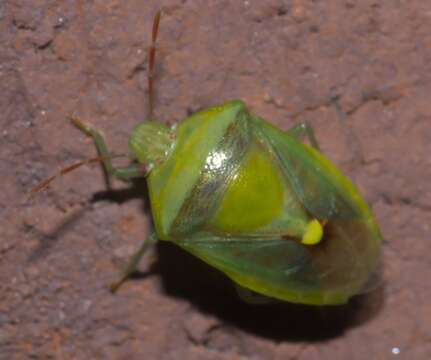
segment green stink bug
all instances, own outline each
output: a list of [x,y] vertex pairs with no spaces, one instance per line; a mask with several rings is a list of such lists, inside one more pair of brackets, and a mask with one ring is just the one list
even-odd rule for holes
[[[381,234],[371,211],[355,186],[321,153],[311,128],[303,123],[284,132],[249,111],[244,103],[238,100],[227,102],[193,114],[173,128],[153,119],[153,76],[155,56],[155,46],[161,12],[154,17],[151,46],[149,52],[149,119],[137,125],[129,140],[129,146],[133,161],[129,167],[119,168],[112,166],[112,157],[100,132],[92,126],[76,118],[71,121],[95,141],[100,157],[92,160],[101,161],[109,175],[125,180],[146,176],[148,185],[155,230],[134,257],[121,278],[113,287],[115,289],[131,274],[150,245],[157,241],[170,241],[224,273],[240,286],[268,297],[291,302],[316,305],[342,304],[361,290],[376,267],[380,255]],[[304,134],[308,137],[311,145],[299,141]],[[67,173],[76,165],[62,171]],[[49,179],[36,189],[47,185]]]

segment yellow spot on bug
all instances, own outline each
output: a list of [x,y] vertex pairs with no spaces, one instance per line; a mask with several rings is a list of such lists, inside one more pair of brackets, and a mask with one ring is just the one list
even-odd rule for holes
[[304,234],[301,242],[306,245],[315,245],[319,243],[322,239],[323,235],[323,228],[319,221],[317,219],[313,219],[308,223]]

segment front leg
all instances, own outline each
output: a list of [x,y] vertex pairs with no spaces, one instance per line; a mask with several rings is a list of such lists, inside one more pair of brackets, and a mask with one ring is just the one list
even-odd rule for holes
[[113,176],[122,180],[127,180],[140,177],[144,177],[145,173],[142,168],[138,165],[133,164],[126,167],[114,167],[112,163],[112,154],[108,150],[104,139],[99,130],[95,128],[91,125],[80,120],[79,118],[72,116],[71,121],[76,127],[88,135],[92,137],[95,143],[98,153],[101,155],[103,164],[106,171],[109,175]]

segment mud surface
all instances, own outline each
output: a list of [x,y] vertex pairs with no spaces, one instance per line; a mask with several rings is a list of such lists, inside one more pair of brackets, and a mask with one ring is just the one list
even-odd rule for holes
[[[431,192],[431,2],[423,0],[233,1],[190,1],[97,0],[90,1],[0,0],[0,242],[0,359],[346,359],[431,359],[431,266],[430,256]],[[147,107],[146,89],[147,55],[152,19],[161,2],[167,7],[161,23],[157,71],[156,117],[170,123],[178,122],[191,112],[228,99],[243,98],[254,112],[285,128],[305,119],[315,127],[323,151],[357,183],[374,210],[384,235],[384,282],[372,292],[356,298],[344,307],[321,309],[290,305],[251,306],[239,301],[229,280],[170,244],[160,244],[140,265],[145,274],[126,284],[115,296],[106,288],[149,231],[148,201],[142,199],[142,183],[131,187],[114,180],[109,191],[99,166],[86,166],[54,183],[48,190],[28,201],[25,195],[31,187],[60,168],[96,154],[92,143],[67,121],[72,112],[102,128],[111,147],[120,153],[126,151],[128,136],[136,123],[145,118]],[[336,95],[345,117],[339,115],[330,100]]]

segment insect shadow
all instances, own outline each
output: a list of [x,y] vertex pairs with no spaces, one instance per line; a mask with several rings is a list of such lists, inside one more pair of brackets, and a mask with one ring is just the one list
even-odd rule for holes
[[[218,317],[221,323],[241,329],[247,332],[278,341],[321,341],[341,336],[347,329],[364,323],[377,315],[384,303],[384,290],[382,285],[370,293],[354,297],[348,304],[340,306],[311,306],[291,304],[286,302],[276,302],[259,305],[249,304],[240,299],[232,282],[220,272],[168,242],[159,241],[156,246],[157,250],[157,259],[149,268],[135,274],[129,281],[143,282],[147,276],[160,275],[163,289],[167,296],[185,299],[202,312]],[[94,194],[89,202],[58,225],[50,234],[40,234],[40,244],[29,257],[29,261],[36,261],[45,256],[67,231],[72,231],[73,227],[94,203],[103,201],[121,204],[137,198],[142,198],[142,212],[146,214],[150,213],[148,188],[145,179],[135,179],[128,187],[121,189],[108,189]],[[128,291],[124,288],[118,291]]]
[[[182,298],[188,301],[201,311],[217,317],[220,321],[250,333],[280,341],[286,340],[295,341],[322,341],[332,338],[342,336],[347,329],[363,324],[377,315],[383,306],[384,302],[384,289],[382,285],[371,292],[353,298],[348,304],[340,306],[314,306],[298,305],[285,302],[275,301],[267,304],[255,305],[244,302],[238,295],[234,284],[223,274],[169,242],[159,241],[156,246],[158,255],[157,259],[150,268],[135,274],[130,281],[143,281],[148,276],[155,274],[161,275],[162,285],[166,295],[176,298]],[[94,200],[109,200],[123,202],[134,196],[144,196],[143,209],[147,214],[149,210],[149,198],[145,182],[134,182],[135,189],[118,193],[112,190],[95,194]]]
[[158,259],[153,270],[160,274],[166,295],[174,297],[180,297],[188,300],[201,311],[215,316],[224,323],[236,327],[253,334],[279,341],[322,341],[341,336],[348,329],[363,324],[377,315],[383,306],[384,300],[384,290],[382,286],[369,293],[354,297],[348,304],[339,306],[315,306],[299,305],[278,301],[272,303],[255,305],[247,303],[240,299],[232,282],[221,273],[173,245],[167,242],[158,242]]
[[[241,329],[249,333],[279,341],[322,341],[341,336],[350,328],[361,325],[376,316],[384,305],[384,290],[383,285],[369,293],[354,297],[348,304],[340,306],[308,306],[275,301],[267,304],[255,305],[244,302],[238,295],[234,285],[225,275],[184,251],[170,242],[159,241],[156,245],[157,257],[150,267],[134,274],[129,281],[135,281],[139,283],[149,276],[160,275],[162,286],[166,295],[187,300],[200,311],[217,317],[221,323]],[[129,188],[118,190],[110,189],[93,194],[92,202],[109,201],[121,204],[133,199],[142,198],[142,209],[143,213],[149,214],[149,197],[147,185],[144,178],[133,181]],[[128,291],[125,287],[118,291]]]
[[36,262],[44,258],[55,246],[67,232],[72,231],[74,226],[79,222],[81,218],[87,215],[86,213],[91,210],[92,205],[97,202],[104,201],[121,204],[133,199],[143,198],[142,207],[142,212],[149,213],[149,198],[145,179],[135,179],[131,181],[131,185],[121,189],[112,189],[105,175],[105,182],[107,186],[106,190],[101,191],[94,193],[91,199],[81,207],[77,209],[64,218],[55,228],[48,233],[44,233],[33,227],[25,226],[24,231],[30,232],[37,238],[39,243],[36,247],[30,254],[27,259],[28,263]]
[[79,221],[89,209],[90,205],[91,204],[87,204],[72,213],[58,224],[52,231],[48,233],[44,233],[40,231],[33,227],[24,226],[24,231],[32,233],[33,236],[37,238],[38,244],[34,250],[28,255],[27,262],[30,263],[36,262],[47,256],[47,255],[67,232],[71,230],[75,224],[79,222]]

